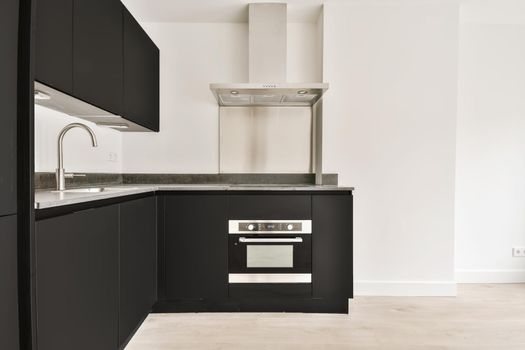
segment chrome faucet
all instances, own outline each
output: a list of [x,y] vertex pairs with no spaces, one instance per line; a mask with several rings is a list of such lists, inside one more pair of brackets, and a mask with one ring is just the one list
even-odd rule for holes
[[56,189],[60,191],[65,190],[65,178],[71,178],[75,176],[86,176],[81,174],[65,173],[63,165],[63,140],[66,133],[70,130],[77,127],[86,130],[90,134],[93,147],[97,147],[97,140],[95,135],[92,129],[85,125],[80,123],[71,123],[62,129],[58,137],[58,167],[56,170]]

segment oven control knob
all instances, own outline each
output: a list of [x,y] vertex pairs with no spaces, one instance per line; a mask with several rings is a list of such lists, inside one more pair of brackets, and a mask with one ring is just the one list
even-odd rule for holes
[[287,228],[289,231],[293,230],[293,225],[292,224],[288,224],[287,227]]
[[253,224],[249,224],[248,226],[248,230],[253,231],[255,227]]

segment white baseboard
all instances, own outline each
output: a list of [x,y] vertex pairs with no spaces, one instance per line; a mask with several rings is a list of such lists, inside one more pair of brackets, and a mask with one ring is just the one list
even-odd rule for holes
[[456,296],[457,294],[456,281],[366,281],[360,280],[354,282],[354,294],[364,296]]
[[457,269],[456,272],[456,279],[458,283],[525,283],[525,270],[513,269]]

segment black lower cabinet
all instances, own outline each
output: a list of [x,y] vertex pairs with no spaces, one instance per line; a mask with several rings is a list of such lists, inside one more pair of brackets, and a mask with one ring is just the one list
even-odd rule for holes
[[36,222],[36,276],[37,336],[38,350],[115,350],[118,345],[118,251],[119,209],[118,204],[79,212]]
[[[159,254],[159,301],[154,308],[155,312],[203,312],[224,311],[257,312],[315,312],[348,313],[348,299],[353,296],[352,237],[352,196],[350,192],[331,193],[281,193],[277,194],[237,193],[233,194],[187,193],[182,194],[165,193],[159,200]],[[311,254],[312,284],[257,284],[228,284],[228,263],[233,257],[227,255],[229,249],[235,249],[235,239],[228,245],[228,219],[312,220],[311,248],[308,244],[307,255]],[[240,260],[247,258],[241,255]]]
[[5,350],[15,350],[19,348],[18,317],[17,275],[17,215],[14,216],[0,217],[0,313],[0,349]]
[[124,346],[136,329],[151,310],[157,298],[157,273],[156,198],[149,197],[126,202],[120,205],[120,278],[119,319],[119,346]]
[[330,300],[341,301],[341,307],[348,308],[348,298],[353,298],[353,244],[352,195],[344,194],[327,195],[321,194],[312,196],[312,271],[313,297]]
[[228,215],[230,219],[239,219],[251,220],[255,219],[266,220],[303,220],[310,219],[311,215],[311,196],[307,194],[272,194],[261,193],[257,194],[233,194],[229,196],[229,211]]
[[[352,194],[324,193],[296,196],[286,199],[286,193],[273,197],[261,196],[264,214],[275,218],[285,214],[272,214],[268,206],[272,203],[295,203],[301,207],[288,210],[290,215],[300,213],[312,219],[311,250],[312,284],[228,285],[228,221],[233,211],[242,216],[249,215],[248,209],[256,207],[257,196],[243,197],[222,192],[179,192],[135,197],[120,202],[51,217],[42,216],[36,223],[35,241],[36,261],[36,302],[38,350],[113,350],[124,347],[152,308],[156,312],[243,311],[337,312],[348,312],[348,299],[353,296],[352,253]],[[0,246],[1,298],[8,301],[6,310],[0,308],[0,331],[4,334],[16,334],[16,308],[8,307],[16,304],[16,219],[0,218]],[[0,337],[0,349],[17,349],[17,338]]]
[[200,299],[204,298],[215,299],[226,298],[228,294],[228,253],[227,220],[227,196],[218,194],[177,194],[165,196],[165,219],[164,223],[166,298],[171,300],[176,299]]

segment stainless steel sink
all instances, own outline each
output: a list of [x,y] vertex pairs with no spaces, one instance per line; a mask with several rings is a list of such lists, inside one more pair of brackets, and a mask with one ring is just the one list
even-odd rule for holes
[[98,193],[107,191],[108,189],[102,187],[98,187],[96,188],[87,188],[71,189],[59,191],[54,191],[52,192],[71,193]]
[[122,191],[138,190],[138,187],[93,187],[91,188],[84,188],[68,189],[60,191],[53,191],[51,192],[58,193],[76,193],[80,194],[85,193],[85,194],[94,193],[111,192]]
[[275,187],[279,188],[284,187],[300,187],[311,186],[313,185],[303,184],[233,184],[229,186],[232,187],[256,187],[254,188],[263,187],[268,187],[270,188]]

